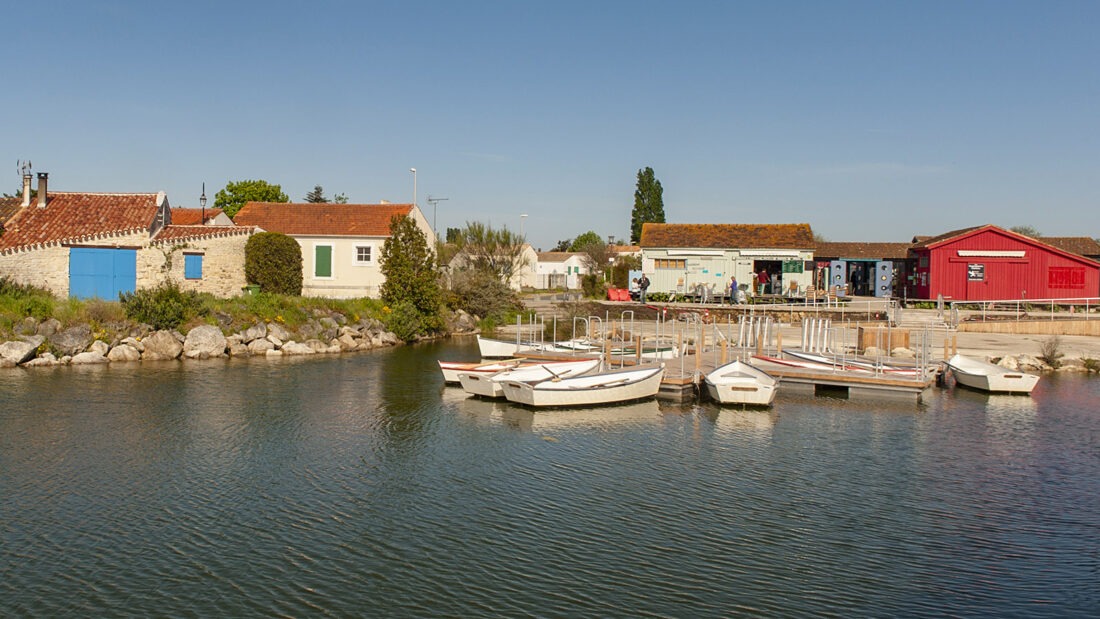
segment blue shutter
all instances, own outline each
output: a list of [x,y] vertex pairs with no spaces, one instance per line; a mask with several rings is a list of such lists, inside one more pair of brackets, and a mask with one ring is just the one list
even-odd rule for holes
[[185,279],[202,279],[203,255],[195,254],[187,254],[185,256],[184,275]]

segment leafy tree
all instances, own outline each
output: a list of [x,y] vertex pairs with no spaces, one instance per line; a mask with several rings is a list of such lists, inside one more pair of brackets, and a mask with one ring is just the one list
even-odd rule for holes
[[583,248],[596,243],[602,243],[602,239],[595,231],[588,231],[576,237],[570,244],[568,251],[575,252],[580,252],[585,251]]
[[516,293],[491,272],[470,269],[455,272],[451,276],[451,298],[448,304],[457,309],[461,309],[472,315],[495,322],[501,321],[508,312],[521,310],[523,306]]
[[551,251],[560,252],[564,252],[571,251],[571,247],[573,242],[572,239],[566,239],[564,240],[559,240]]
[[324,195],[323,187],[317,184],[305,197],[305,201],[308,203],[327,203],[330,201]]
[[610,246],[595,232],[589,231],[577,237],[572,244],[571,251],[583,253],[583,260],[590,273],[594,275],[604,275],[615,255]]
[[448,227],[446,230],[445,237],[447,243],[458,243],[458,238],[461,234],[461,229]]
[[510,281],[513,275],[526,265],[522,257],[525,244],[524,238],[505,227],[498,230],[479,222],[467,222],[466,227],[461,231],[456,240],[459,250],[466,256],[468,268],[492,273],[501,281],[506,283]]
[[245,203],[250,201],[288,203],[290,198],[281,190],[281,185],[274,185],[262,180],[246,180],[235,182],[229,182],[224,189],[217,191],[214,207],[223,209],[224,213],[232,219]]
[[665,223],[665,215],[663,201],[663,189],[660,182],[656,179],[652,167],[647,167],[638,171],[636,190],[634,196],[634,206],[631,219],[631,244],[637,244],[640,240],[643,223]]
[[441,310],[442,296],[434,267],[435,259],[427,238],[411,217],[395,216],[390,223],[390,236],[384,243],[380,258],[380,267],[385,279],[381,292],[381,298],[391,309],[392,321],[388,325],[394,333],[408,342],[419,335],[441,331],[443,324]]
[[1019,226],[1014,226],[1009,228],[1010,231],[1033,238],[1037,238],[1042,236],[1042,233],[1038,231],[1035,227],[1028,225],[1021,225]]
[[341,193],[337,193],[334,197],[333,202],[339,204],[348,204],[348,195]]
[[245,244],[245,268],[246,282],[260,286],[261,291],[297,296],[302,293],[303,263],[301,248],[297,241],[285,234],[273,232],[263,232],[251,236]]

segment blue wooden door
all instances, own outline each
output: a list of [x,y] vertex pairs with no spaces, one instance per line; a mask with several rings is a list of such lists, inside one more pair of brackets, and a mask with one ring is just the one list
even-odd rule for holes
[[80,298],[91,298],[96,297],[108,300],[117,300],[121,292],[134,292],[136,285],[136,249],[95,248],[70,248],[70,296]]

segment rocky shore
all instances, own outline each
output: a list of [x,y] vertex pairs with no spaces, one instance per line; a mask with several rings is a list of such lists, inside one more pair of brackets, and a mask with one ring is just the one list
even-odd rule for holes
[[245,329],[227,334],[219,326],[198,325],[184,334],[176,330],[155,330],[147,325],[118,325],[94,331],[92,325],[82,324],[65,329],[57,319],[37,320],[29,317],[17,326],[15,339],[0,343],[0,367],[31,367],[162,360],[233,357],[334,354],[396,346],[402,341],[376,320],[366,319],[351,323],[340,313],[327,313],[307,321],[293,332],[277,322],[259,322]]

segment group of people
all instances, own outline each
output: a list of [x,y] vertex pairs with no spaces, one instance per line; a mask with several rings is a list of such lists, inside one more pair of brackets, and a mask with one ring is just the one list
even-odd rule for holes
[[646,301],[646,292],[650,284],[650,281],[647,276],[643,273],[640,278],[633,278],[629,287],[629,291],[632,299],[645,303]]
[[[778,273],[769,274],[767,270],[762,268],[759,273],[753,273],[752,294],[764,295],[768,293],[777,294],[781,293],[781,285]],[[631,279],[629,289],[632,298],[645,304],[647,290],[650,284],[648,277],[644,273],[638,278]],[[746,293],[740,287],[735,275],[730,278],[727,300],[729,304],[746,303]]]

